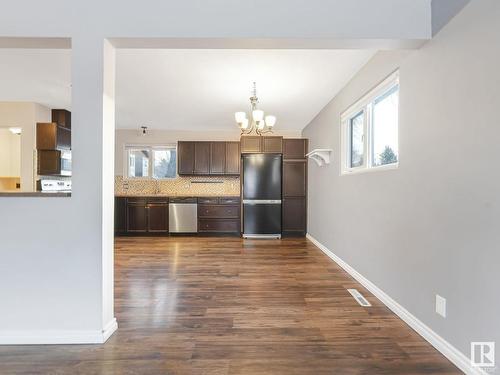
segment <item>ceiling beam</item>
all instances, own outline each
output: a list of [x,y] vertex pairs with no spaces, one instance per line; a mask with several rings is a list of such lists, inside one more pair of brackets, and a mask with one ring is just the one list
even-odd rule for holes
[[284,48],[410,48],[416,48],[424,40],[430,39],[432,34],[430,0],[253,0],[244,1],[224,0],[167,0],[163,1],[151,0],[136,1],[130,0],[95,0],[77,1],[55,0],[19,0],[4,7],[0,13],[0,37],[78,37],[113,38],[134,38],[138,40],[152,38],[189,39],[199,47],[202,38],[211,42],[222,39],[249,40],[245,45],[260,48],[275,48],[276,42],[281,40]]

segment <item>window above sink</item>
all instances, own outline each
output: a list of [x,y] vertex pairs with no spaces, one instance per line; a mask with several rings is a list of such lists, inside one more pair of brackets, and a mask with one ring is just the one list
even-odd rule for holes
[[143,146],[131,145],[125,147],[125,159],[126,159],[124,175],[129,179],[172,179],[177,177],[177,150],[176,145],[154,146]]

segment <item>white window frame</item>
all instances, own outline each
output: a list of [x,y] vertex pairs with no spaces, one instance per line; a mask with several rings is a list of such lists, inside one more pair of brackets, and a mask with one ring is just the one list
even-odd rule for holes
[[[346,110],[341,115],[341,175],[345,175],[384,170],[395,169],[399,167],[399,151],[398,154],[398,161],[395,163],[377,166],[373,165],[372,149],[373,139],[373,129],[372,112],[373,102],[378,98],[383,95],[394,87],[399,85],[399,70],[397,70],[372,89],[364,96]],[[363,142],[364,148],[363,150],[364,154],[363,165],[356,167],[350,167],[351,155],[351,133],[350,121],[362,111],[364,112],[364,138]],[[399,128],[399,112],[400,110],[398,105],[398,130]]]
[[[175,180],[178,176],[177,169],[178,159],[177,144],[148,145],[127,144],[124,145],[123,158],[123,173],[124,179],[129,180]],[[167,149],[174,149],[176,153],[175,177],[168,177],[156,178],[153,176],[154,166],[154,150],[164,150]],[[129,150],[145,150],[149,151],[148,176],[146,177],[137,177],[129,175]]]

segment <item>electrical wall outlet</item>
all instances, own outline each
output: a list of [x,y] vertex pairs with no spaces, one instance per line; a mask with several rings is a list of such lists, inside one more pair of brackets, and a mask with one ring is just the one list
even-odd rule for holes
[[435,301],[436,307],[436,313],[440,315],[445,318],[446,318],[446,299],[436,294],[436,303]]

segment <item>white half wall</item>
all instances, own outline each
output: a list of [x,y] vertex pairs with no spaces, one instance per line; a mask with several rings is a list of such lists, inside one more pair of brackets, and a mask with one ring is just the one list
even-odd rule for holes
[[1,230],[0,263],[0,344],[59,343],[103,343],[117,327],[113,314],[113,231],[114,139],[113,92],[110,88],[113,80],[112,50],[108,49],[104,52],[105,44],[103,38],[75,37],[72,41],[72,150],[73,157],[72,196],[67,198],[13,197],[0,197],[0,226]]
[[[500,100],[500,2],[493,0],[471,1],[433,40],[415,52],[379,52],[302,132],[310,141],[310,148],[333,148],[333,163],[320,169],[313,161],[309,163],[308,231],[315,238],[383,291],[406,310],[469,358],[471,341],[500,341],[498,286],[500,282],[499,266],[500,179],[497,166],[500,132],[498,124],[498,104]],[[400,68],[400,85],[399,168],[394,170],[340,176],[340,114],[397,68]],[[447,318],[435,314],[435,294],[447,298]]]

